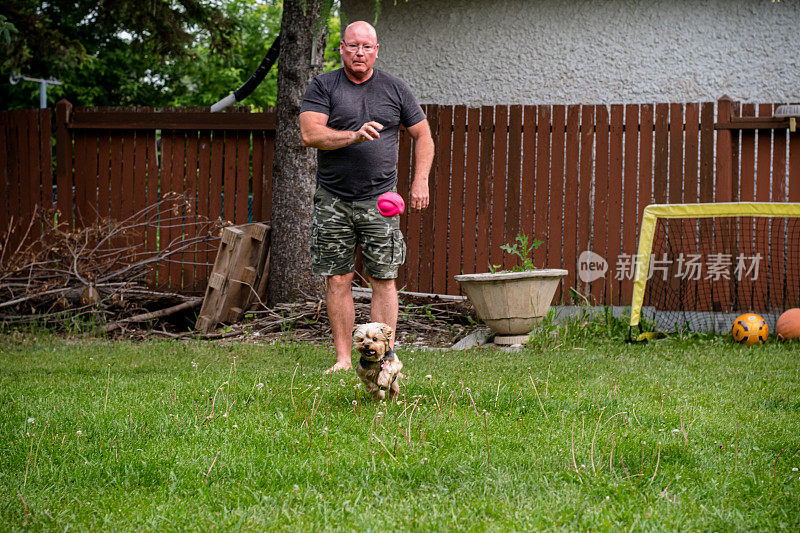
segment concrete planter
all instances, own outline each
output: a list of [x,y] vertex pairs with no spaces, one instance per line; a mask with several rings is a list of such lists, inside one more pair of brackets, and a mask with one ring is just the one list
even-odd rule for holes
[[534,326],[546,316],[559,282],[567,275],[567,271],[562,269],[539,269],[530,271],[516,272],[469,274],[456,275],[455,277],[474,306],[479,317],[496,333],[495,344],[511,344],[523,342]]

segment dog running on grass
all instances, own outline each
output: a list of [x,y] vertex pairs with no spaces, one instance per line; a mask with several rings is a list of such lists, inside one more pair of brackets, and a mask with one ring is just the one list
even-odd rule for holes
[[366,389],[375,400],[384,400],[388,394],[389,401],[394,400],[399,392],[398,378],[402,377],[401,370],[403,365],[393,350],[388,346],[392,333],[392,329],[388,324],[374,322],[357,326],[353,338],[354,346],[361,356],[355,372],[365,385]]

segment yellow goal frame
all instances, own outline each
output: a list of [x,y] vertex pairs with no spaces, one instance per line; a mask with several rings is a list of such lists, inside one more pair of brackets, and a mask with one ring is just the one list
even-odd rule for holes
[[631,328],[640,324],[641,312],[649,270],[655,226],[658,219],[701,218],[746,216],[751,217],[800,217],[800,203],[739,202],[721,203],[675,204],[652,204],[645,207],[640,228],[640,235],[634,280],[634,289],[631,304]]

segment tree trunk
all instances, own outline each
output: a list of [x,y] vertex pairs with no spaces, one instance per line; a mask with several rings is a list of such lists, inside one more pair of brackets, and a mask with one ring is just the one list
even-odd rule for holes
[[[304,92],[313,77],[322,73],[325,39],[325,24],[316,24],[324,0],[284,0],[283,5],[280,51],[278,65],[277,107],[272,206],[272,236],[268,294],[268,304],[295,301],[305,294],[316,296],[320,291],[322,278],[311,273],[310,249],[312,222],[313,195],[315,187],[316,150],[303,147],[298,118]],[[317,27],[324,28],[315,39],[314,32]]]

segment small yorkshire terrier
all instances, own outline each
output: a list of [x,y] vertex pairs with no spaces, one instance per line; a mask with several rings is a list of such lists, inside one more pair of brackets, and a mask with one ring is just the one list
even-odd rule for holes
[[402,377],[401,370],[403,365],[393,350],[388,346],[392,333],[392,329],[388,324],[374,322],[358,326],[355,330],[353,340],[356,349],[361,355],[355,372],[365,385],[366,389],[376,401],[386,399],[387,390],[389,400],[394,400],[399,392],[398,378]]

